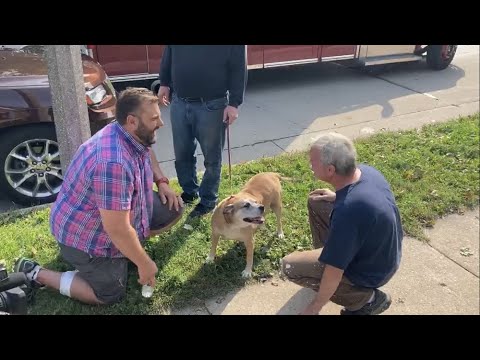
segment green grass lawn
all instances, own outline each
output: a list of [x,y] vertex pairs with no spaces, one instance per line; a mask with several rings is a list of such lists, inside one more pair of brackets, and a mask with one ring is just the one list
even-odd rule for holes
[[[391,184],[399,205],[406,234],[423,239],[423,227],[433,225],[438,217],[479,205],[479,114],[441,124],[428,126],[420,130],[391,133],[382,133],[356,142],[360,161],[377,167]],[[35,314],[156,314],[173,305],[179,306],[193,303],[225,293],[229,290],[246,284],[240,275],[245,265],[245,250],[243,245],[229,240],[222,240],[219,245],[215,264],[203,265],[210,246],[210,215],[192,224],[193,231],[185,230],[183,220],[167,233],[148,241],[146,249],[156,262],[159,269],[154,297],[147,299],[142,298],[135,268],[131,268],[127,298],[120,304],[108,307],[95,307],[84,305],[66,298],[51,290],[40,290],[29,312]],[[311,248],[311,240],[306,205],[307,194],[314,189],[326,186],[313,178],[306,153],[302,152],[254,161],[233,167],[233,191],[237,192],[252,175],[265,171],[276,171],[297,180],[283,182],[284,230],[286,238],[280,241],[275,235],[275,218],[272,213],[267,216],[266,227],[257,231],[255,250],[253,281],[273,275],[278,271],[279,259],[292,251]],[[0,225],[0,259],[4,259],[10,270],[16,257],[23,256],[32,257],[48,268],[62,271],[70,269],[58,256],[56,242],[50,234],[48,224],[49,210],[45,209],[21,218],[4,220]],[[221,199],[229,195],[228,168],[224,167],[220,192]]]

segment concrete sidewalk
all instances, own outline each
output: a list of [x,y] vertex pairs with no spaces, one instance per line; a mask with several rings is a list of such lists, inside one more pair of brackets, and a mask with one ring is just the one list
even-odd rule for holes
[[[394,315],[447,315],[452,314],[479,315],[479,209],[460,215],[454,214],[439,220],[433,228],[425,231],[430,240],[429,244],[410,237],[404,239],[402,263],[397,275],[382,289],[392,295],[392,306],[383,314]],[[203,306],[191,307],[178,310],[172,310],[169,314],[178,315],[296,315],[316,296],[314,291],[302,288],[288,281],[275,278],[260,284],[250,285],[221,297],[209,300]],[[330,302],[320,314],[326,315],[338,315],[341,307]]]

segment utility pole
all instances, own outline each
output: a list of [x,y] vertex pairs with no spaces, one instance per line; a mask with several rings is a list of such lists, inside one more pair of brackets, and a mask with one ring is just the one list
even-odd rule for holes
[[64,175],[75,153],[81,144],[90,138],[91,134],[88,113],[83,76],[83,70],[80,45],[46,45],[45,52],[48,68],[48,75],[51,91],[53,112],[62,168],[62,173]]

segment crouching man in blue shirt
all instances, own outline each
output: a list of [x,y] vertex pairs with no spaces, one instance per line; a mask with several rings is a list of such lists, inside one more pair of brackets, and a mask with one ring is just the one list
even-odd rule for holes
[[394,196],[387,181],[379,171],[367,165],[356,165],[356,151],[352,142],[347,138],[339,134],[332,133],[320,137],[312,146],[310,150],[311,167],[315,177],[332,185],[336,192],[325,189],[318,189],[309,194],[308,201],[309,220],[315,250],[291,253],[282,259],[282,272],[290,281],[317,291],[316,298],[300,313],[304,315],[319,313],[325,304],[331,301],[344,307],[341,311],[341,315],[375,315],[384,312],[391,304],[391,297],[378,289],[387,283],[397,271],[400,265],[403,233],[399,211],[396,205]]

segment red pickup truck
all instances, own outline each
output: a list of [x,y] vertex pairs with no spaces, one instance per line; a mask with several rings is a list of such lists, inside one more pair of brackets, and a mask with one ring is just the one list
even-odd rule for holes
[[[433,69],[438,70],[444,69],[451,63],[458,45],[247,45],[247,59],[248,69],[259,69],[332,61],[340,62],[347,61],[353,62],[362,67],[383,64],[418,61],[426,57],[427,64]],[[158,77],[159,68],[165,45],[86,45],[85,50],[102,65],[112,82],[154,79]],[[154,81],[151,86],[155,92],[158,88],[158,81]]]

